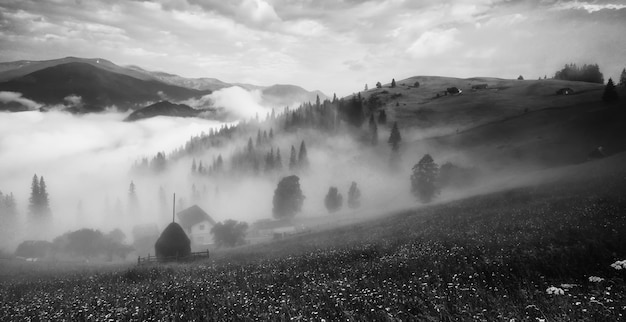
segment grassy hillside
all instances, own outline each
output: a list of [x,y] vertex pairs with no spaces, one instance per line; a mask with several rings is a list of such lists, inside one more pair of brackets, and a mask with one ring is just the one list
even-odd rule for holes
[[626,257],[626,218],[626,200],[622,192],[626,190],[625,154],[612,158],[576,166],[562,172],[549,183],[476,197],[452,203],[402,212],[383,219],[287,239],[278,242],[216,253],[210,262],[133,268],[126,270],[104,269],[95,273],[89,269],[49,275],[41,272],[14,274],[0,281],[0,316],[3,320],[104,318],[142,320],[158,319],[335,320],[392,320],[449,321],[482,320],[618,321],[625,315],[626,291],[623,271],[614,269],[611,264]]

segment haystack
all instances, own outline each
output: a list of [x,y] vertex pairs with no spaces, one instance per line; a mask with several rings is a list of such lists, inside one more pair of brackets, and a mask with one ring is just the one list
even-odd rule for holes
[[182,228],[178,223],[171,222],[164,230],[155,244],[155,251],[158,259],[164,259],[168,257],[185,257],[190,255],[191,251],[190,240]]

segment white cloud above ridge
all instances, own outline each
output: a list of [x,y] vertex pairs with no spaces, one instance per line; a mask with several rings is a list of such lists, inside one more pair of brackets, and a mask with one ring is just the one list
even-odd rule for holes
[[[590,18],[580,15],[573,20],[564,18],[564,13],[574,10],[597,14],[609,10],[625,19],[612,18],[587,28],[598,29],[605,25],[626,26],[625,6],[614,2],[514,2],[493,0],[473,1],[402,1],[392,0],[376,2],[341,1],[241,0],[228,2],[183,0],[131,1],[108,3],[101,1],[77,3],[60,1],[56,4],[43,4],[30,0],[9,0],[2,4],[0,46],[10,49],[0,53],[0,60],[49,59],[65,56],[103,57],[121,65],[132,64],[155,70],[161,70],[189,77],[213,77],[229,82],[255,81],[260,84],[289,83],[300,85],[310,90],[320,89],[327,93],[349,94],[366,82],[371,83],[393,77],[397,79],[420,74],[445,74],[449,69],[437,68],[460,53],[475,52],[485,48],[498,48],[494,51],[483,50],[484,55],[497,52],[508,55],[503,63],[511,65],[529,57],[526,53],[534,50],[533,56],[541,56],[540,50],[560,54],[568,61],[574,45],[556,46],[551,43],[554,29],[570,35],[570,30],[588,22]],[[476,60],[468,56],[469,74],[507,77],[479,55]],[[619,52],[598,52],[598,60],[609,68],[618,68]],[[598,46],[599,40],[586,33],[578,41],[592,48]],[[614,43],[626,48],[626,41],[615,32],[606,36]],[[524,40],[529,37],[534,38],[535,48],[530,50]],[[537,70],[519,72],[542,74],[553,71]]]

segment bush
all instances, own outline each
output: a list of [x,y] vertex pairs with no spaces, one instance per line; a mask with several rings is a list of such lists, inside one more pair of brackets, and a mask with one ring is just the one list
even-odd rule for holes
[[341,209],[341,208],[343,204],[343,198],[336,187],[330,187],[328,192],[325,198],[325,205],[329,213],[333,213]]
[[245,238],[248,227],[248,224],[244,222],[240,222],[230,219],[222,223],[217,223],[211,230],[212,235],[213,233],[215,243],[220,247],[226,246],[227,247],[233,247],[239,245],[245,244]]

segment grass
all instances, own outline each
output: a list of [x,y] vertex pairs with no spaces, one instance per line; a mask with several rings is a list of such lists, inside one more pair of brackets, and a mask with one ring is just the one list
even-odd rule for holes
[[251,320],[379,320],[461,321],[476,320],[618,321],[626,314],[626,273],[610,265],[626,258],[626,195],[626,170],[597,164],[604,169],[572,179],[485,195],[450,203],[407,211],[360,224],[300,236],[269,244],[217,252],[211,261],[146,267],[88,268],[51,268],[47,273],[37,270],[4,276],[0,285],[0,320]]

